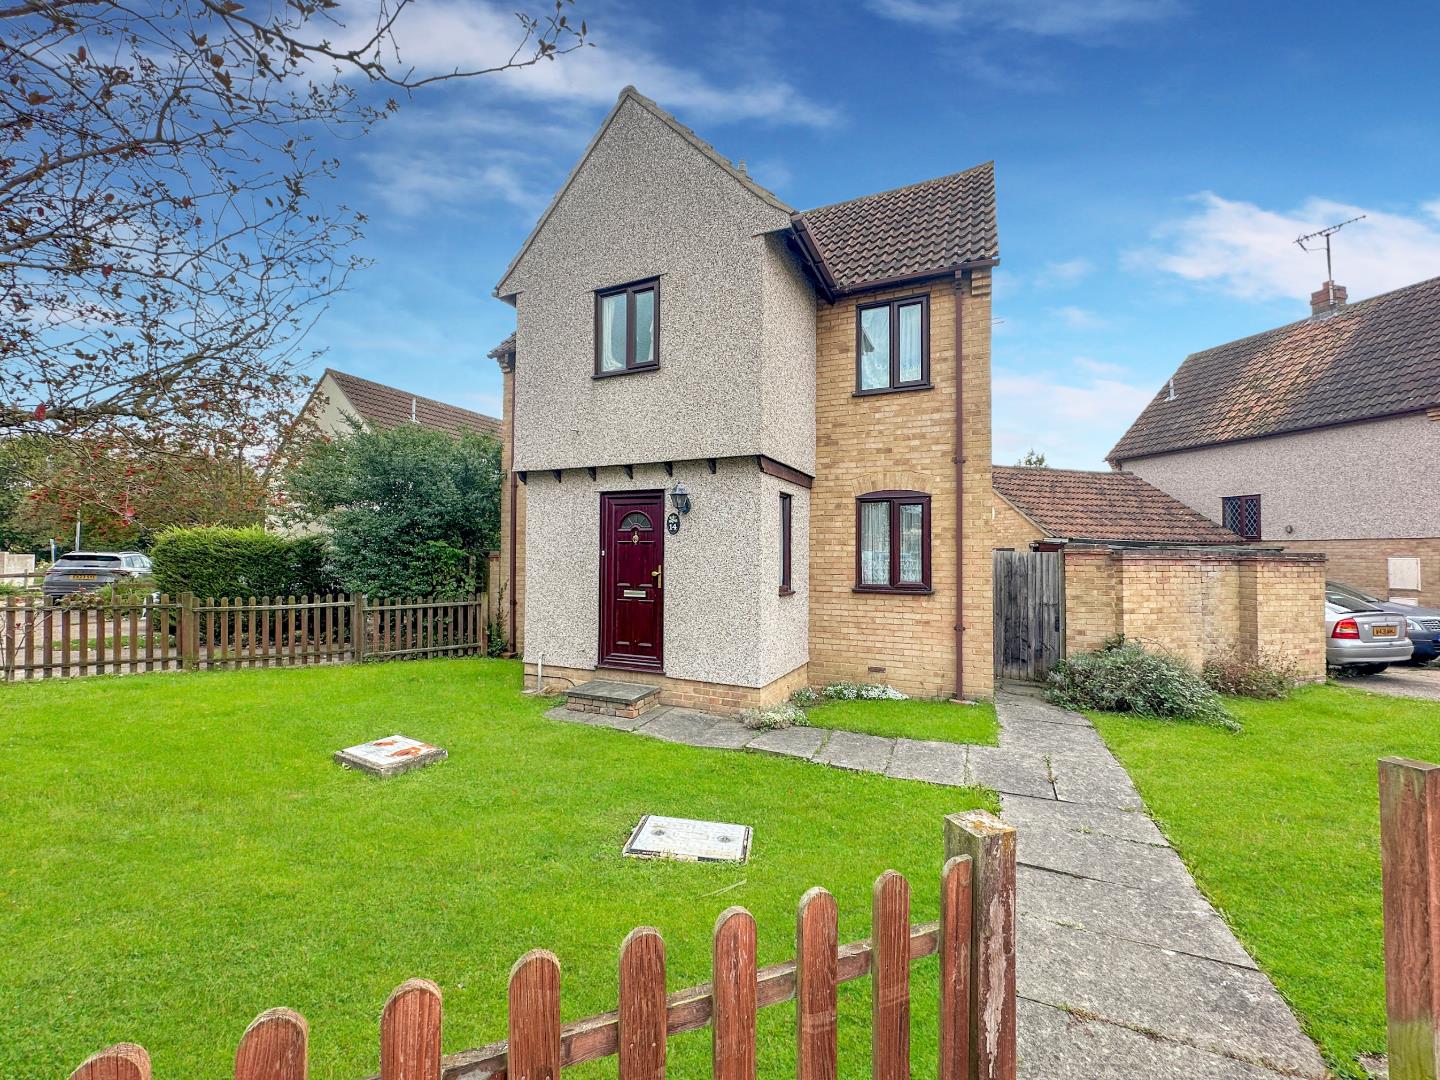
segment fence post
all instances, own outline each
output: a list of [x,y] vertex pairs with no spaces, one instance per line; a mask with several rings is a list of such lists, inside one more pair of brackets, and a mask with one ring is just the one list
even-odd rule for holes
[[1016,981],[1015,948],[1016,830],[985,810],[975,810],[945,817],[944,834],[946,860],[968,855],[972,862],[972,907],[970,965],[970,1028],[969,1047],[972,1058],[970,1080],[1016,1080]]
[[1440,766],[1396,756],[1379,760],[1379,779],[1385,975],[1389,1075],[1397,1080],[1434,1080],[1440,1076],[1440,925]]
[[197,667],[198,636],[197,627],[196,597],[187,589],[181,593],[179,599],[178,646],[181,656],[181,670],[192,671]]
[[352,595],[351,631],[353,660],[358,663],[363,661],[366,653],[367,639],[366,612],[366,597],[364,593]]

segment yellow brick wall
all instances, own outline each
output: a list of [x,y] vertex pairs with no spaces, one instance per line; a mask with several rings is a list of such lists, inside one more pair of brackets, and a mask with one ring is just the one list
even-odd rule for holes
[[1190,549],[1108,549],[1101,547],[1079,547],[1066,550],[1066,647],[1068,654],[1095,649],[1108,637],[1121,633],[1149,648],[1173,653],[1197,668],[1208,658],[1234,647],[1290,661],[1302,679],[1324,678],[1323,588],[1326,568],[1322,558],[1295,553],[1209,552]]
[[1066,635],[1065,646],[1068,653],[1092,651],[1119,632],[1120,620],[1118,606],[1117,569],[1108,552],[1103,550],[1066,551],[1064,567],[1066,600]]
[[[796,691],[808,684],[807,666],[803,665],[762,687],[755,688],[726,684],[679,679],[652,672],[626,671],[620,678],[627,683],[642,683],[661,687],[660,703],[723,715],[750,708],[761,708],[787,700]],[[594,669],[546,666],[544,670],[546,688],[562,691],[596,677]],[[524,685],[532,690],[536,687],[539,674],[536,664],[528,662],[524,664]]]
[[1045,539],[1045,533],[1034,524],[998,493],[993,493],[992,509],[993,547],[1020,551],[1027,550],[1031,541]]
[[[1440,607],[1440,538],[1362,539],[1311,541],[1297,541],[1286,545],[1287,550],[1323,553],[1328,559],[1330,579],[1385,599],[1392,597],[1415,597],[1423,606]],[[1388,586],[1388,557],[1418,557],[1421,562],[1421,591],[1390,590]]]
[[[925,284],[819,304],[817,314],[816,480],[811,495],[810,604],[810,681],[816,685],[840,680],[886,682],[915,696],[948,697],[955,693],[956,558],[955,455],[955,283],[945,277]],[[992,627],[992,498],[990,463],[990,274],[982,269],[962,286],[964,508],[964,695],[988,698],[993,685]],[[887,488],[917,490],[931,494],[932,593],[924,595],[892,595],[855,592],[856,496]],[[855,397],[856,303],[923,294],[930,296],[930,372],[933,389]]]

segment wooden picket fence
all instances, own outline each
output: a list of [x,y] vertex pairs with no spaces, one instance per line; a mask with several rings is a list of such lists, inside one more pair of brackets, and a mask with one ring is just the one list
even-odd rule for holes
[[[901,874],[888,870],[874,883],[871,940],[838,945],[836,900],[823,888],[810,889],[798,903],[795,959],[756,970],[756,922],[746,909],[734,906],[720,915],[712,937],[712,982],[667,994],[664,941],[654,928],[636,928],[619,949],[617,1010],[562,1025],[559,959],[546,949],[528,951],[513,967],[508,984],[508,1039],[480,1049],[442,1056],[442,994],[434,982],[409,980],[393,992],[382,1010],[379,1032],[380,1080],[557,1080],[563,1068],[617,1056],[619,1080],[664,1080],[669,1037],[710,1026],[714,1080],[755,1080],[757,1010],[794,1000],[798,1080],[837,1080],[837,986],[870,976],[873,1080],[906,1080],[910,1075],[910,966],[937,953],[940,963],[938,1080],[1013,1080],[1015,1073],[1015,830],[983,810],[946,817],[939,921],[910,925],[910,884]],[[235,1058],[234,1080],[306,1080],[308,1069],[308,1024],[299,1013],[284,1008],[265,1011],[244,1031]],[[125,1042],[90,1057],[70,1080],[152,1080],[148,1055],[141,1046]]]
[[416,598],[369,601],[363,594],[202,599],[186,593],[174,598],[167,596],[90,600],[80,597],[52,607],[36,596],[0,598],[0,668],[6,681],[154,671],[349,663],[363,660],[485,654],[487,599],[482,593],[450,601]]

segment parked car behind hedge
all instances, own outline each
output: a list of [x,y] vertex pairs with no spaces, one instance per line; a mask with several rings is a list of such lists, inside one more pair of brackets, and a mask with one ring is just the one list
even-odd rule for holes
[[151,560],[142,553],[134,551],[108,552],[75,551],[60,556],[46,572],[42,584],[42,592],[47,602],[54,602],[66,596],[95,590],[122,582],[145,579],[151,575]]

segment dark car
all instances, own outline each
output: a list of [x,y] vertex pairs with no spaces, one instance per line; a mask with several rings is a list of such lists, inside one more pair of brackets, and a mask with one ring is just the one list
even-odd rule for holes
[[152,562],[143,553],[130,551],[116,552],[71,552],[59,557],[46,572],[42,585],[42,591],[47,601],[54,602],[65,596],[94,590],[122,581],[149,577]]
[[1373,609],[1406,616],[1409,636],[1415,645],[1411,663],[1424,663],[1440,657],[1440,610],[1380,599],[1353,587],[1334,582],[1327,582],[1327,591],[1341,594]]

